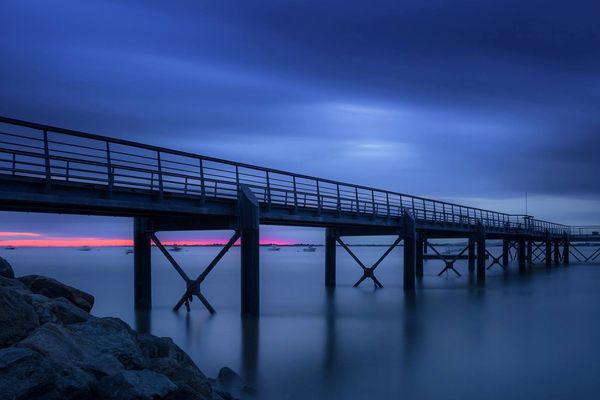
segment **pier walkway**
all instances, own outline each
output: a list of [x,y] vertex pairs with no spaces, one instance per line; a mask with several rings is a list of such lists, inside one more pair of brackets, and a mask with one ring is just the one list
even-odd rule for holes
[[[12,211],[60,213],[134,217],[134,240],[135,306],[142,309],[151,307],[151,243],[156,245],[184,280],[185,290],[175,308],[187,305],[193,296],[198,297],[211,313],[214,309],[200,291],[201,284],[229,248],[239,240],[241,245],[241,312],[245,315],[259,315],[259,224],[317,227],[325,227],[325,284],[333,288],[336,283],[336,252],[338,245],[350,253],[359,265],[363,273],[356,285],[368,278],[382,288],[374,270],[396,246],[402,243],[404,254],[404,288],[414,291],[416,280],[422,276],[424,254],[430,248],[445,264],[444,270],[456,271],[453,266],[456,259],[466,256],[479,284],[484,284],[486,269],[494,265],[506,268],[513,251],[521,272],[526,273],[537,259],[547,266],[594,261],[600,256],[600,250],[586,256],[574,245],[600,241],[599,228],[574,227],[541,220],[525,215],[516,215],[471,207],[390,191],[230,161],[124,140],[8,118],[0,116],[0,210]],[[188,277],[155,234],[160,231],[219,230],[233,230],[233,236],[199,277]],[[344,241],[345,236],[393,235],[397,239],[374,265],[367,267]],[[442,255],[428,239],[463,238],[469,243],[460,253],[452,256]],[[503,252],[498,258],[486,248],[486,240],[503,240]]]

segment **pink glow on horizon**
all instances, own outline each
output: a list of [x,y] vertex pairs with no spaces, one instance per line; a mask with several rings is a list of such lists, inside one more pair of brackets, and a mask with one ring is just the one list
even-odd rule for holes
[[4,231],[0,231],[0,237],[39,237],[43,236],[42,234],[30,232],[18,232]]
[[[124,246],[133,246],[133,239],[111,238],[77,237],[53,237],[40,234],[32,234],[30,235],[11,235],[14,236],[21,236],[36,237],[36,239],[4,239],[0,240],[0,247],[10,246],[21,247],[80,247],[84,246],[95,247]],[[226,244],[228,240],[221,238],[214,239],[194,240],[166,240],[161,242],[165,245],[171,246],[174,245],[201,245]],[[265,238],[260,240],[260,244],[265,245],[273,244],[276,245],[289,245],[298,244],[296,242],[271,238]],[[10,235],[2,235],[0,232],[0,237],[12,236]],[[235,244],[239,246],[239,239]]]

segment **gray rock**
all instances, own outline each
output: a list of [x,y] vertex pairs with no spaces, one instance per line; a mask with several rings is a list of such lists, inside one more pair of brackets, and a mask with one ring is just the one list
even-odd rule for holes
[[99,318],[91,316],[86,322],[68,325],[67,329],[78,337],[79,344],[86,347],[95,348],[102,353],[110,354],[120,361],[126,369],[145,369],[147,361],[144,357],[137,340],[137,334],[126,323],[119,319],[115,318]]
[[93,307],[94,301],[94,297],[90,294],[62,283],[54,279],[38,275],[28,275],[18,278],[18,279],[26,285],[32,292],[43,295],[50,298],[56,298],[63,297],[82,309],[89,313]]
[[30,349],[22,348],[9,347],[0,350],[0,398],[5,399],[32,399],[39,398],[50,393],[54,390],[54,382],[56,378],[55,369],[46,361],[42,355]]
[[[162,374],[166,376],[179,387],[181,391],[195,393],[202,398],[210,399],[213,395],[211,386],[209,381],[186,353],[182,350],[169,338],[161,338],[147,334],[137,336],[145,356],[150,358],[149,369]],[[183,397],[183,393],[178,395]]]
[[42,355],[53,363],[59,371],[63,381],[59,382],[61,387],[86,387],[99,377],[112,375],[122,370],[123,366],[113,355],[103,352],[79,336],[70,331],[67,326],[51,323],[46,323],[34,331],[30,336],[14,345],[14,347],[30,349]]
[[39,326],[39,319],[34,309],[26,300],[24,296],[20,291],[11,289],[0,288],[0,348],[6,347],[24,338]]
[[214,384],[216,393],[220,395],[224,399],[237,399],[250,394],[254,394],[254,389],[247,385],[242,377],[228,367],[225,367],[220,370],[217,378]]
[[25,291],[30,292],[29,290],[23,283],[16,279],[11,279],[1,276],[0,277],[0,288],[10,288],[22,291]]
[[98,397],[103,399],[128,400],[149,400],[163,398],[179,389],[164,375],[148,370],[141,370],[139,371],[123,371],[115,375],[101,379],[95,386]]
[[15,278],[14,272],[12,267],[8,261],[1,257],[0,258],[0,276],[7,278],[11,278],[11,279]]
[[69,324],[87,321],[89,318],[89,314],[64,298],[60,297],[59,298],[51,299],[45,296],[33,293],[24,295],[27,300],[33,307],[39,319],[40,325],[48,322],[65,324]]

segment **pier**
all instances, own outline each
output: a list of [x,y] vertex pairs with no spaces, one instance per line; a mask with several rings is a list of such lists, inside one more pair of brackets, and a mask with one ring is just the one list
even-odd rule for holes
[[[174,308],[188,307],[192,297],[198,298],[211,313],[216,311],[201,291],[202,283],[230,248],[239,241],[241,248],[241,315],[260,315],[260,289],[259,226],[263,224],[325,228],[324,284],[328,287],[336,287],[336,255],[338,250],[346,251],[358,264],[357,286],[369,279],[378,287],[383,287],[376,274],[376,269],[392,250],[402,243],[404,255],[404,290],[413,291],[423,274],[424,255],[428,250],[445,263],[442,272],[459,274],[453,264],[459,259],[467,257],[469,273],[475,274],[477,285],[484,285],[487,270],[493,267],[508,268],[509,260],[516,260],[520,273],[527,273],[535,262],[550,268],[577,262],[590,262],[600,258],[600,248],[586,257],[576,246],[581,243],[600,242],[599,228],[576,227],[540,220],[528,215],[517,215],[471,207],[390,191],[225,160],[124,140],[8,118],[0,116],[0,209],[7,211],[58,213],[132,217],[133,221],[135,308],[148,309],[152,307],[151,279],[152,273],[151,246],[155,245],[182,278],[184,290]],[[157,237],[157,231],[230,230],[233,234],[214,259],[207,261],[205,270],[196,277],[189,277]],[[349,237],[378,235],[395,236],[395,241],[373,265],[366,265],[344,240]],[[430,241],[437,239],[464,239],[467,245],[454,255],[441,254]],[[485,247],[489,240],[502,240],[502,254],[495,256]]]

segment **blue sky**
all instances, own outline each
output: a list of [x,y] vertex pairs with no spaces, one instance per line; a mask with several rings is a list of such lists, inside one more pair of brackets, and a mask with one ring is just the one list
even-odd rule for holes
[[[600,7],[594,2],[505,1],[501,2],[445,1],[349,1],[163,2],[141,1],[7,1],[0,4],[0,111],[2,115],[115,136],[230,159],[517,213],[524,213],[524,194],[529,192],[529,211],[537,217],[575,224],[600,223],[599,189],[596,176],[600,166],[600,75]],[[1,231],[41,232],[48,235],[123,237],[130,235],[131,221],[106,219],[6,213]],[[266,233],[300,241],[320,239],[320,231],[271,227]]]

